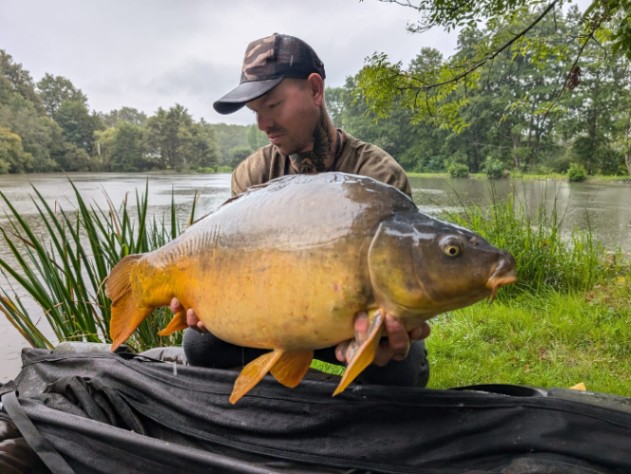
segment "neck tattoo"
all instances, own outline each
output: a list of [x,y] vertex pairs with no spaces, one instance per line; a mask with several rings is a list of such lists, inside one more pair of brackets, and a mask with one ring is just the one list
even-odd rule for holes
[[300,174],[313,174],[334,169],[337,159],[340,155],[342,142],[342,135],[339,129],[336,132],[336,147],[333,162],[330,167],[326,168],[325,163],[328,153],[318,153],[317,149],[323,150],[323,149],[330,150],[330,140],[326,140],[328,143],[324,146],[314,147],[316,150],[312,151],[294,153],[289,156],[293,168]]

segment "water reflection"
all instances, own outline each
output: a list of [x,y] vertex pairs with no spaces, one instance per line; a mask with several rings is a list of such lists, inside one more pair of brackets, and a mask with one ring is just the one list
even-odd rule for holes
[[625,252],[631,252],[631,183],[570,183],[562,181],[544,180],[510,180],[490,181],[482,179],[422,178],[412,178],[413,197],[418,206],[426,212],[435,213],[444,210],[458,210],[467,205],[486,206],[497,200],[504,200],[512,194],[517,205],[528,211],[533,216],[542,209],[549,216],[556,211],[559,225],[567,232],[575,229],[591,230],[593,236],[611,250],[620,249]]

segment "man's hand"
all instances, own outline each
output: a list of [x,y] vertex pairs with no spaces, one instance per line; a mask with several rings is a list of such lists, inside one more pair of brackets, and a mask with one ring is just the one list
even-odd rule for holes
[[[199,319],[196,315],[193,309],[189,308],[186,312],[186,317],[188,326],[200,332],[208,332],[203,323]],[[170,303],[170,309],[174,314],[184,309],[178,299],[174,297]]]
[[[410,349],[410,344],[412,340],[422,340],[429,336],[430,332],[430,326],[425,322],[419,327],[408,333],[406,329],[402,323],[391,315],[386,315],[385,320],[385,329],[388,337],[382,339],[376,353],[373,364],[380,366],[385,366],[392,360],[400,361],[406,358]],[[359,312],[355,317],[354,325],[355,333],[355,340],[341,342],[336,348],[336,357],[340,362],[347,363],[349,362],[347,354],[355,352],[356,348],[350,346],[357,345],[357,341],[362,341],[366,339],[369,325],[367,312]]]

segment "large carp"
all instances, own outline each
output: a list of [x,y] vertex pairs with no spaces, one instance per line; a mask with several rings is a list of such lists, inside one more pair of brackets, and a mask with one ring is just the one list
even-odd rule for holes
[[[499,287],[515,281],[514,259],[470,231],[423,214],[408,196],[391,186],[367,177],[337,173],[285,176],[253,188],[221,205],[218,209],[188,228],[181,236],[153,252],[125,257],[113,268],[107,282],[107,294],[112,300],[110,330],[114,351],[156,307],[166,306],[176,296],[185,308],[192,308],[211,333],[232,344],[271,350],[245,366],[236,380],[230,400],[234,404],[269,372],[282,384],[293,388],[302,380],[313,358],[313,350],[334,345],[354,338],[354,315],[360,311],[368,311],[370,324],[369,338],[355,342],[355,352],[334,394],[341,392],[373,360],[386,314],[399,318],[410,331],[431,317],[493,296]],[[161,335],[187,327],[184,311],[176,314]]]

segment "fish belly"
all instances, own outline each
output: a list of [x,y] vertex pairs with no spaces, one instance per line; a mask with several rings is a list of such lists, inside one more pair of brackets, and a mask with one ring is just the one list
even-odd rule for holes
[[[288,251],[287,250],[260,250],[215,252],[212,258],[197,266],[185,295],[180,299],[189,303],[210,332],[223,340],[239,345],[258,348],[315,349],[334,345],[353,336],[353,318],[355,313],[370,306],[370,293],[365,274],[360,267],[357,256],[349,257],[349,252],[328,249]],[[211,278],[206,277],[210,268],[215,276]]]

